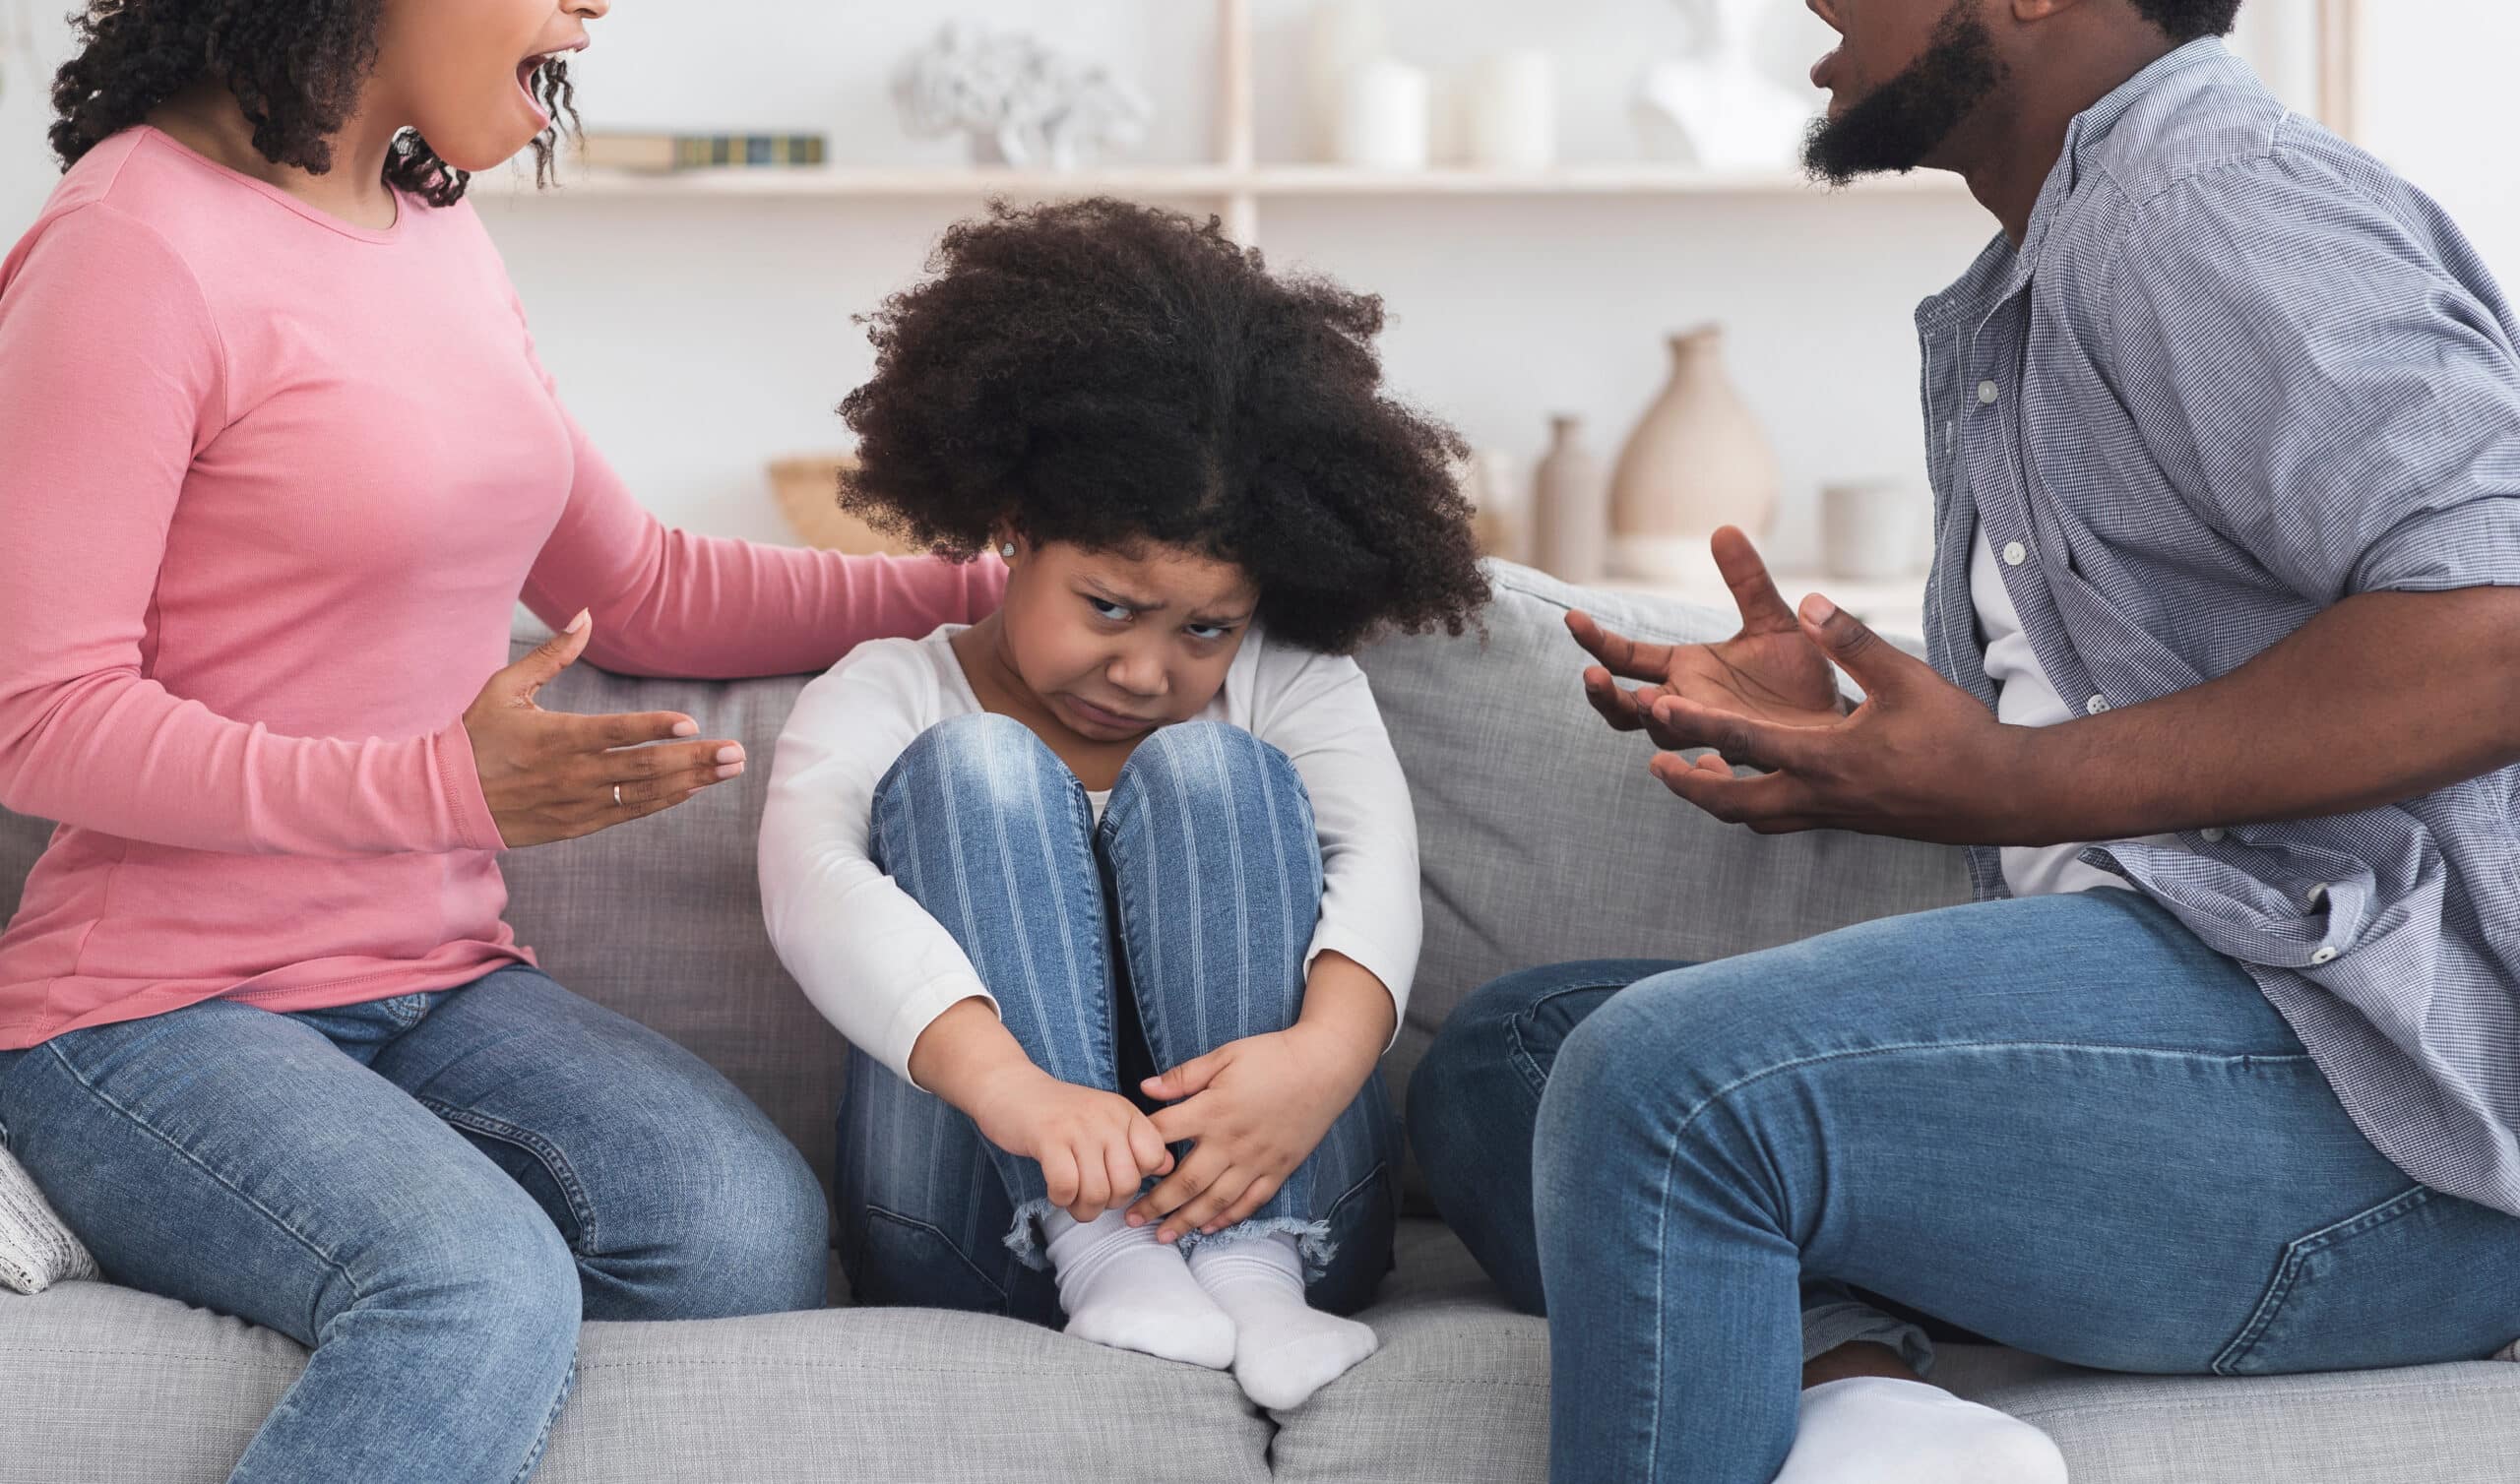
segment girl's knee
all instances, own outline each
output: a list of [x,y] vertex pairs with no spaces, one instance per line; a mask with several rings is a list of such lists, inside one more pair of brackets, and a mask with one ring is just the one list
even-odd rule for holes
[[938,829],[950,831],[975,818],[995,819],[1086,814],[1083,787],[1061,760],[1025,724],[1005,715],[980,712],[948,718],[927,729],[912,742],[877,785],[873,809],[880,837],[889,828],[923,835]]
[[1044,743],[1021,721],[993,712],[976,712],[947,718],[922,731],[902,754],[878,793],[889,790],[895,780],[915,775],[948,774],[958,782],[995,787],[1016,779],[1030,784],[1043,759],[1064,770]]
[[1122,791],[1150,792],[1158,798],[1185,793],[1193,797],[1234,796],[1244,789],[1263,784],[1291,800],[1301,795],[1302,785],[1293,765],[1284,752],[1240,727],[1217,721],[1193,720],[1161,727],[1141,740],[1122,769],[1114,792],[1115,802]]

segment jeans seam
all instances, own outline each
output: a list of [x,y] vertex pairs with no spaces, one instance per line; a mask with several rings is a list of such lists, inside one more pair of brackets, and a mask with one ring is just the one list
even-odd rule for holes
[[903,1227],[930,1234],[949,1251],[998,1301],[1002,1309],[1009,1299],[1006,1289],[992,1278],[940,1227],[931,1222],[895,1211],[869,1200],[863,1206],[870,1218],[883,1218]]
[[532,1476],[541,1460],[558,1416],[573,1391],[578,1372],[573,1338],[570,1366],[547,1412],[526,1460],[514,1479],[514,1484],[523,1484]]
[[439,1100],[415,1094],[415,1100],[450,1126],[485,1136],[520,1148],[539,1161],[561,1190],[580,1228],[579,1257],[599,1252],[597,1221],[593,1206],[568,1160],[550,1141],[522,1127]]
[[1548,1079],[1547,1073],[1542,1070],[1525,1037],[1525,1025],[1544,1007],[1565,996],[1627,987],[1624,980],[1562,985],[1518,1011],[1505,1020],[1507,1062],[1521,1072],[1535,1095],[1544,1095]]
[[367,1295],[349,1268],[280,1214],[222,1175],[196,1154],[96,1084],[61,1050],[57,1038],[42,1047],[92,1095],[135,1127],[172,1151],[177,1157],[237,1198],[332,1269],[349,1289],[354,1302],[363,1302]]
[[[1813,1055],[1776,1064],[1742,1076],[1703,1096],[1670,1131],[1656,1202],[1656,1251],[1667,1251],[1671,1186],[1683,1138],[1704,1113],[1739,1090],[1771,1077],[1818,1065],[1897,1054],[2023,1050],[2081,1050],[2169,1060],[2249,1064],[2308,1061],[2308,1057],[2188,1053],[2093,1043],[1996,1040],[1903,1043]],[[1648,1412],[1646,1441],[1648,1457],[1658,1453],[1663,1391],[1661,1346],[1657,1344],[1649,1394],[1654,1398]],[[1666,1301],[1663,1267],[1657,1264],[1653,1303],[1653,1329],[1658,1335],[1663,1329]]]
[[2239,1332],[2218,1353],[2210,1367],[2215,1374],[2228,1377],[2237,1374],[2235,1368],[2244,1363],[2285,1309],[2306,1270],[2308,1260],[2319,1253],[2397,1220],[2430,1203],[2434,1191],[2418,1184],[2373,1206],[2288,1243],[2277,1273]]

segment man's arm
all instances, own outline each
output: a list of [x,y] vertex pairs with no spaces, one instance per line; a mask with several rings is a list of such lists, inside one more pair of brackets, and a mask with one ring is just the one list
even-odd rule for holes
[[2287,639],[2224,678],[2142,705],[2038,730],[2026,741],[2017,786],[2021,818],[1998,843],[2046,844],[2328,816],[2403,801],[2520,762],[2520,587],[2471,587],[2443,592],[2363,592],[2327,609]]
[[[2341,602],[2230,675],[2143,705],[2042,728],[2003,725],[1974,698],[1853,618],[1814,598],[1800,614],[1806,633],[1868,691],[1868,701],[1844,722],[1822,726],[1776,725],[1667,695],[1656,707],[1665,731],[1717,749],[1693,760],[1662,753],[1651,766],[1668,787],[1716,817],[1769,834],[1832,828],[1954,844],[2044,845],[2330,815],[2403,800],[2520,761],[2520,587],[2474,587],[2435,592],[2368,592]],[[1771,771],[1735,777],[1735,763]]]

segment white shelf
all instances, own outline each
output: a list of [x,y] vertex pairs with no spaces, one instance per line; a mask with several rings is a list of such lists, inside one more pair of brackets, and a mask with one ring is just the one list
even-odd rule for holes
[[[1820,197],[1827,191],[1793,170],[1716,171],[1653,164],[1606,164],[1515,173],[1444,168],[1402,172],[1306,165],[1263,166],[1242,170],[1204,165],[1102,168],[1065,172],[1006,169],[893,169],[858,167],[724,167],[656,174],[610,170],[563,170],[557,190],[540,198],[743,198],[979,199],[994,195],[1044,198],[1104,194],[1128,197],[1274,199],[1382,197],[1662,196]],[[1956,177],[1938,172],[1865,182],[1851,189],[1854,194],[1957,195],[1963,188]]]

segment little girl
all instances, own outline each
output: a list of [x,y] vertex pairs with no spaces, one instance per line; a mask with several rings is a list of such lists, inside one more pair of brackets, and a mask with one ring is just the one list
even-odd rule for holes
[[1399,1138],[1375,1065],[1397,1029],[1420,943],[1416,834],[1408,791],[1361,670],[1345,655],[1380,629],[1462,631],[1486,597],[1466,510],[1449,474],[1459,439],[1383,396],[1374,348],[1380,302],[1318,280],[1272,276],[1211,223],[1106,199],[992,214],[948,232],[927,278],[873,317],[876,373],[842,405],[861,445],[844,504],[952,558],[996,551],[1011,569],[1004,608],[976,625],[864,646],[806,688],[778,746],[759,854],[767,925],[787,967],[853,1047],[840,1124],[842,1257],[859,1301],[1007,1312],[1107,1344],[1232,1372],[1260,1405],[1291,1408],[1373,1350],[1372,1331],[1353,1321],[1390,1266]]

